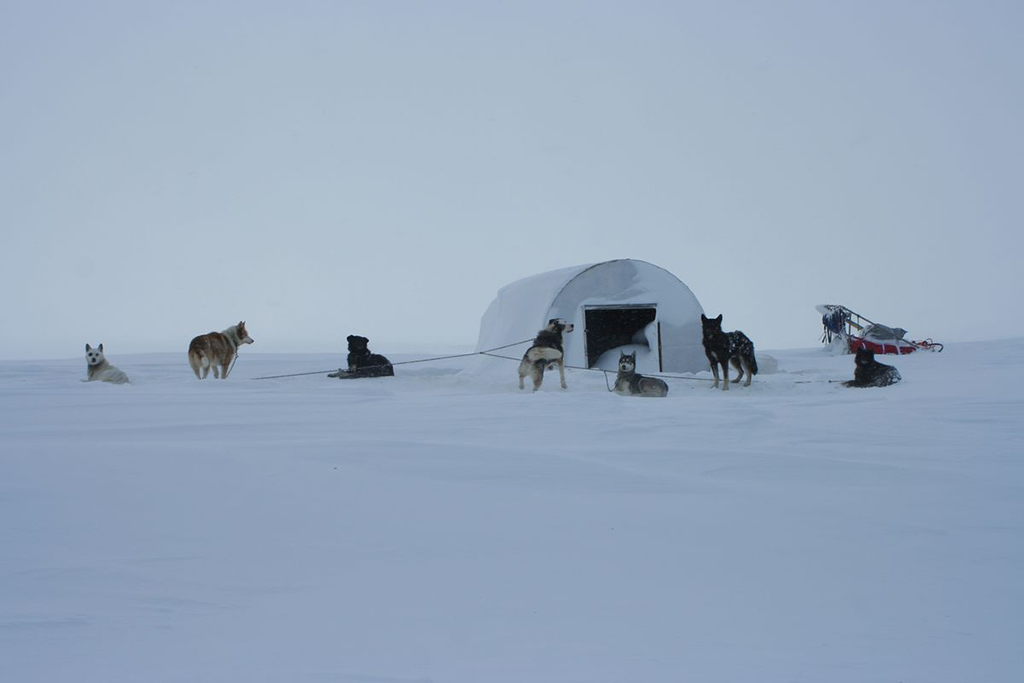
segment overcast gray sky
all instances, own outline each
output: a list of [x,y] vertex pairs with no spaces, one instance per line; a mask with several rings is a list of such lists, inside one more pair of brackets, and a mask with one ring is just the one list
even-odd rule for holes
[[944,342],[1024,335],[1021,268],[1024,137],[1024,3],[1016,2],[150,2],[0,2],[0,217],[4,306],[0,358],[71,357],[102,341],[109,354],[184,350],[193,335],[246,319],[259,351],[342,351],[346,334],[364,333],[377,351],[475,342],[480,317],[500,285],[553,268],[622,257],[645,259],[677,273],[711,314],[724,313],[726,329],[743,329],[761,349],[815,345],[820,331],[814,304],[838,301],[874,318]]

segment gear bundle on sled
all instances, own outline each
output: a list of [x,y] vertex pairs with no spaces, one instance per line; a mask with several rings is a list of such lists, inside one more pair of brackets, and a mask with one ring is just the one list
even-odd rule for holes
[[824,331],[821,342],[839,349],[844,353],[854,353],[861,348],[870,350],[877,354],[905,354],[920,350],[942,352],[943,344],[934,342],[930,338],[920,341],[905,340],[906,329],[894,328],[876,323],[842,305],[817,305],[816,310],[821,313]]

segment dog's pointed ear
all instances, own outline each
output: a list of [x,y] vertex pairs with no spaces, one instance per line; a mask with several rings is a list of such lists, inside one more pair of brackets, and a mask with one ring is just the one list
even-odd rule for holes
[[701,315],[701,318],[702,322],[707,322],[708,320],[708,319],[703,312]]
[[245,324],[245,321],[240,321],[237,327],[244,328]]
[[91,351],[91,346],[88,342],[85,346],[86,353]]
[[98,347],[98,351],[103,352],[103,345],[101,342]]
[[723,319],[723,314],[719,314],[715,319],[715,320],[717,323],[721,323]]

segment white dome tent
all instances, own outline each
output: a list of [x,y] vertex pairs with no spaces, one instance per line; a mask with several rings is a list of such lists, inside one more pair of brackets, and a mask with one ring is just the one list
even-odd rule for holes
[[[621,259],[556,270],[519,280],[501,288],[483,316],[476,351],[483,351],[532,337],[552,318],[561,318],[574,324],[575,330],[564,337],[566,365],[615,369],[619,350],[637,351],[638,371],[650,373],[665,372],[697,372],[709,369],[701,343],[701,306],[689,288],[670,272],[642,260]],[[504,354],[523,353],[527,344],[500,352]],[[493,365],[482,361],[481,366]]]

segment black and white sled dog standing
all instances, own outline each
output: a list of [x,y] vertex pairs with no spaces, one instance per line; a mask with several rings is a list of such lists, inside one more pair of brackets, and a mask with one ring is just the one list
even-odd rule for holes
[[372,353],[368,347],[369,338],[357,335],[349,335],[347,339],[349,352],[347,358],[348,366],[347,370],[340,369],[336,372],[327,376],[342,379],[395,376],[393,366],[389,360],[382,355]]
[[102,342],[95,350],[88,344],[85,345],[87,364],[87,379],[82,381],[102,381],[117,384],[129,383],[129,377],[121,370],[107,361],[104,355]]
[[712,388],[717,388],[719,384],[718,365],[722,368],[724,384],[723,390],[729,390],[729,368],[730,361],[738,372],[735,382],[739,382],[746,372],[746,381],[744,386],[750,386],[752,376],[758,372],[753,343],[746,335],[739,331],[727,332],[722,331],[722,314],[710,320],[703,313],[701,317],[703,332],[702,342],[714,376],[714,384]]
[[541,387],[545,368],[551,369],[556,364],[560,374],[561,388],[566,389],[567,385],[565,380],[564,363],[563,335],[573,331],[573,325],[561,319],[554,318],[549,320],[545,328],[539,331],[531,346],[524,355],[518,370],[520,390],[524,388],[524,378],[528,376],[532,379],[534,393]]
[[859,348],[855,356],[855,368],[854,379],[843,383],[847,387],[882,387],[891,385],[901,381],[901,375],[895,367],[877,362],[874,358],[874,352],[865,348]]
[[615,393],[624,396],[665,397],[668,392],[668,386],[663,380],[651,377],[646,377],[636,372],[636,353],[626,354],[620,351],[620,358],[618,364],[618,372],[614,387]]

